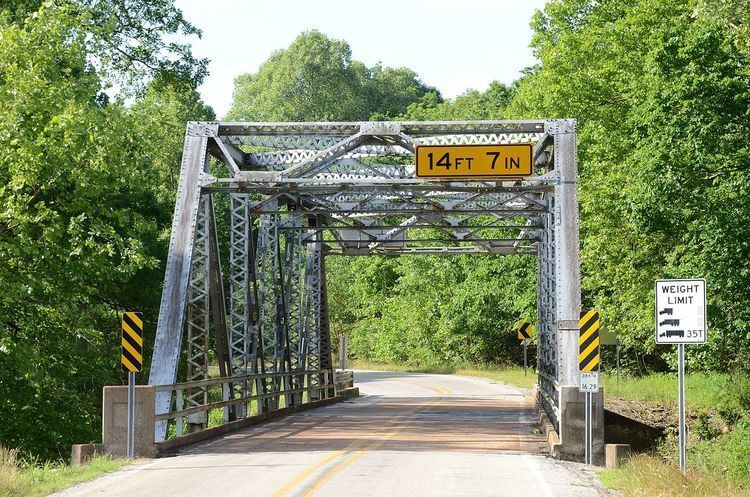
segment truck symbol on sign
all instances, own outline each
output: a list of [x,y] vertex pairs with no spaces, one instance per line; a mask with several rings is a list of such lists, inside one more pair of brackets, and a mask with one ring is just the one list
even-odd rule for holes
[[673,314],[673,308],[665,308],[659,312],[659,315],[664,315],[662,314],[671,315]]
[[684,337],[684,330],[667,330],[667,331],[660,333],[659,336],[661,338],[667,337],[668,338],[677,336],[678,337]]
[[677,326],[681,323],[679,319],[667,319],[659,323],[659,326]]

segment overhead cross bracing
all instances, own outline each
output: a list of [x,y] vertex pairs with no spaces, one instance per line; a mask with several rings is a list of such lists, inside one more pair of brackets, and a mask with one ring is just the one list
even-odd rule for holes
[[[417,144],[536,143],[545,135],[543,123],[520,123],[515,125],[488,122],[484,123],[311,123],[265,124],[219,123],[212,151],[235,175],[230,178],[217,178],[209,188],[213,192],[251,190],[266,197],[251,202],[249,207],[254,214],[275,214],[281,216],[283,230],[310,228],[308,220],[312,214],[320,221],[313,230],[326,232],[330,253],[349,255],[418,253],[485,253],[504,254],[536,251],[536,234],[541,224],[529,220],[538,218],[547,208],[544,192],[550,188],[543,180],[530,184],[512,186],[514,182],[428,182],[415,177],[411,156]],[[406,232],[419,233],[406,243]]]
[[[215,354],[227,375],[331,369],[324,260],[327,255],[482,254],[489,255],[532,254],[538,255],[538,348],[541,399],[554,423],[561,417],[559,386],[575,384],[575,360],[568,361],[568,323],[577,320],[580,309],[575,153],[575,122],[571,120],[530,121],[282,123],[195,122],[188,125],[150,383],[167,384],[176,382],[184,327],[188,329],[188,378],[206,376],[209,326],[227,347]],[[429,179],[416,177],[413,156],[417,145],[513,144],[533,143],[533,176],[513,179]],[[301,382],[293,377],[264,378],[255,385],[239,382],[228,396],[250,391],[280,391],[282,381]],[[229,240],[219,239],[213,197],[228,195]],[[229,253],[228,276],[223,278],[219,257],[225,245]],[[164,395],[157,400],[157,409],[167,411],[172,400]],[[201,400],[200,392],[191,392],[190,402]],[[241,405],[232,415],[243,415]],[[264,408],[276,408],[272,400]]]

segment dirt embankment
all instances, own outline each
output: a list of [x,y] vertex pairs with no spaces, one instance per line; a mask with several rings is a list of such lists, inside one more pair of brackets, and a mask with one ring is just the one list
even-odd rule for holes
[[659,405],[651,402],[630,400],[614,397],[607,396],[605,399],[605,408],[620,415],[627,417],[656,428],[663,429],[671,426],[676,427],[678,423],[678,414],[676,406],[664,405]]

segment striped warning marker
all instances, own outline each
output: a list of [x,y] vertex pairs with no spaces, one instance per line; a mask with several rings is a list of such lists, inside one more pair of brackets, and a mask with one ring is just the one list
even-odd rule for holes
[[519,322],[518,325],[518,336],[517,334],[519,340],[530,339],[533,332],[533,328],[532,323],[528,322]]
[[141,312],[129,312],[127,311],[122,314],[121,324],[122,330],[121,344],[122,348],[121,355],[121,363],[122,371],[127,372],[140,372],[142,368],[143,342],[143,316]]
[[590,372],[599,370],[600,356],[600,338],[599,334],[600,322],[599,314],[595,309],[590,311],[581,313],[581,317],[579,323],[579,354],[578,356],[579,368],[581,372]]

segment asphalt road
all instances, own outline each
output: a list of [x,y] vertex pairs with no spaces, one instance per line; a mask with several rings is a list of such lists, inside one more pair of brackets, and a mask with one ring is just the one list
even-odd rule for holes
[[175,456],[137,463],[124,469],[57,494],[65,497],[98,496],[202,496],[316,496],[336,497],[373,496],[449,496],[588,497],[608,495],[589,468],[579,464],[556,461],[544,455],[545,443],[538,431],[534,411],[524,393],[516,388],[487,380],[445,375],[357,371],[355,381],[364,396],[327,407],[307,411],[260,426],[253,427],[185,449]]

